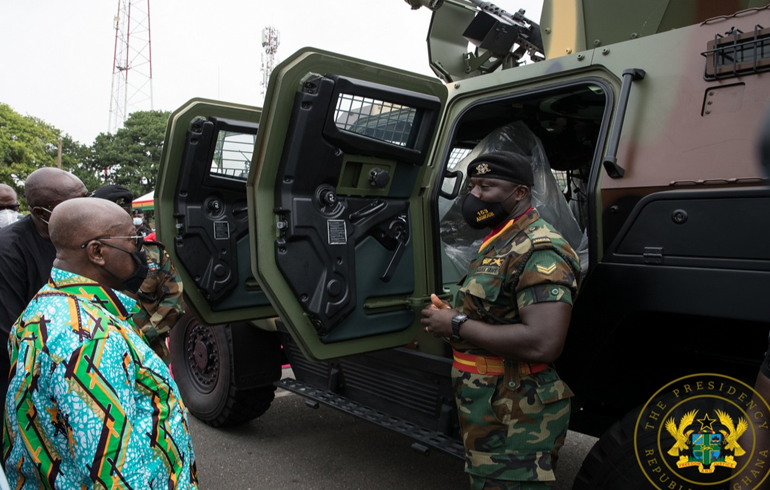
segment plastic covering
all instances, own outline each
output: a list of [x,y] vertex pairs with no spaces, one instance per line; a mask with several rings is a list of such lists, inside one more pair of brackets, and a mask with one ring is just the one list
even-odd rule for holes
[[[460,170],[466,174],[468,164],[479,155],[492,151],[511,151],[527,157],[532,165],[534,184],[531,190],[533,206],[537,208],[542,218],[554,226],[578,253],[583,270],[587,268],[587,238],[579,226],[552,172],[540,139],[522,122],[517,121],[498,128],[481,140],[472,151],[455,165],[447,170],[452,171]],[[484,237],[488,234],[490,230],[473,230],[465,224],[461,214],[461,202],[469,189],[467,185],[463,185],[459,196],[453,201],[442,199],[439,204],[440,218],[440,232],[445,255],[449,262],[444,264],[444,277],[446,282],[461,277],[467,271],[470,261],[478,251]],[[443,183],[443,191],[450,193],[454,185],[454,178],[447,178]]]

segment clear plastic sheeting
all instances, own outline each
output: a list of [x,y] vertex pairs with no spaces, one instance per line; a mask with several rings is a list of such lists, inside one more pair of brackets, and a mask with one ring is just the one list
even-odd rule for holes
[[[528,158],[532,166],[535,185],[531,188],[533,206],[537,208],[542,218],[554,226],[578,253],[583,270],[587,269],[587,255],[588,249],[587,238],[581,230],[552,172],[540,139],[522,122],[517,121],[498,128],[481,140],[467,156],[446,170],[450,172],[460,170],[466,175],[468,164],[479,155],[493,151],[508,151],[520,154]],[[461,214],[461,202],[469,190],[466,184],[453,202],[443,199],[439,201],[440,223],[440,231],[444,253],[444,280],[448,282],[458,279],[467,271],[470,261],[478,251],[484,237],[488,234],[489,230],[473,230],[465,224]],[[454,178],[446,178],[442,184],[444,192],[450,192],[454,186]]]

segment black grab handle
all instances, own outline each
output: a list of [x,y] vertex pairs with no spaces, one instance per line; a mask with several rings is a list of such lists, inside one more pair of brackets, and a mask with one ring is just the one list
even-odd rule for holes
[[628,103],[632,81],[643,80],[646,74],[644,70],[634,68],[623,71],[623,78],[620,95],[618,103],[618,109],[616,117],[616,122],[609,140],[607,154],[603,161],[603,165],[609,176],[614,179],[623,178],[625,171],[617,162],[617,153],[623,124]]

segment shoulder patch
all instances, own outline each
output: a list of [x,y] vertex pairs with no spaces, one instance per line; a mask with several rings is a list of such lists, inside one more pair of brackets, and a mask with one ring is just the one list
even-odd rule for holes
[[552,248],[552,243],[550,237],[544,236],[536,237],[531,240],[534,246],[535,250],[543,250]]

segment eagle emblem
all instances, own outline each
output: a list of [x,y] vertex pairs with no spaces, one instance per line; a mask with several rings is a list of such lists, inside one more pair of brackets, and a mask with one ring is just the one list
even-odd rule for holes
[[695,431],[691,430],[686,430],[693,422],[697,414],[697,409],[686,413],[682,418],[678,426],[674,417],[671,418],[666,421],[664,426],[675,441],[674,445],[669,449],[668,454],[672,456],[678,456],[680,451],[684,451],[688,449],[688,443],[690,435]]
[[718,431],[722,434],[726,441],[725,450],[732,450],[735,456],[741,456],[745,454],[745,450],[739,445],[738,440],[743,433],[748,429],[748,423],[744,418],[739,418],[737,428],[734,424],[733,420],[728,413],[716,409],[717,418],[718,417],[721,424],[727,428],[727,431],[723,430]]
[[491,170],[488,164],[486,163],[480,163],[476,168],[476,174],[479,175],[483,175],[489,173]]
[[[720,423],[726,430],[714,430],[713,425],[717,420],[709,417],[708,413],[702,418],[697,420],[701,425],[700,430],[688,429],[696,420],[697,410],[693,410],[683,415],[679,423],[672,417],[665,422],[664,427],[674,439],[674,445],[669,449],[668,454],[679,458],[675,465],[679,468],[696,467],[700,473],[711,474],[720,466],[734,468],[737,464],[734,458],[745,454],[745,450],[738,444],[738,439],[748,428],[748,422],[742,418],[738,420],[737,426],[726,412],[719,410],[715,411]],[[726,451],[732,451],[732,455],[726,454]]]

